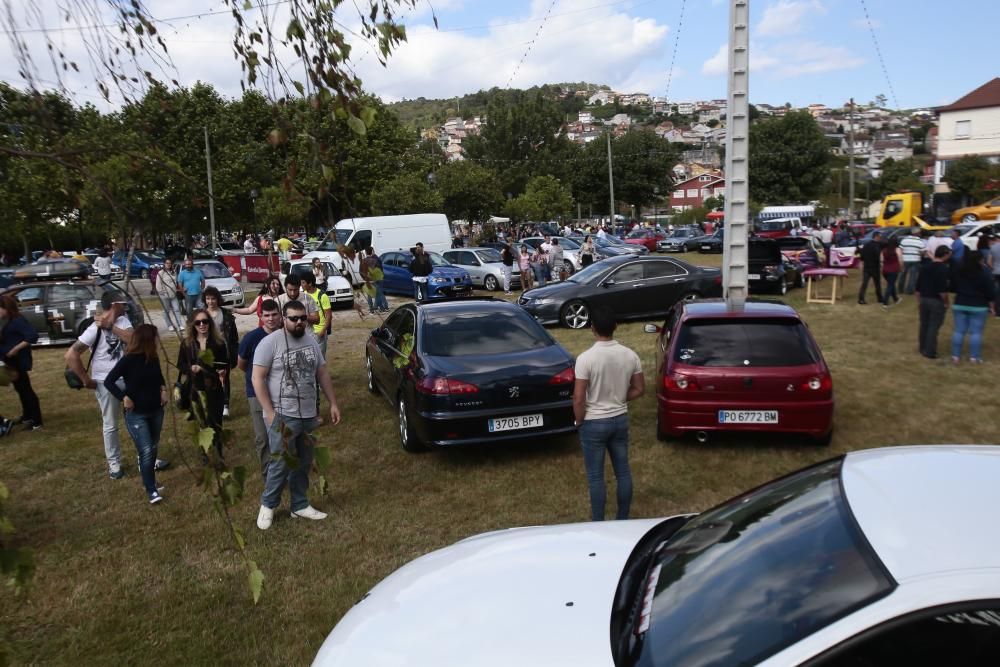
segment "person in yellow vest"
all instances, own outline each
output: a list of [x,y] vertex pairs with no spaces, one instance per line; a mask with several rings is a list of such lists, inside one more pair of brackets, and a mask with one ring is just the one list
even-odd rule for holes
[[291,240],[284,236],[275,241],[275,245],[283,262],[291,260],[290,254],[290,250],[293,244]]

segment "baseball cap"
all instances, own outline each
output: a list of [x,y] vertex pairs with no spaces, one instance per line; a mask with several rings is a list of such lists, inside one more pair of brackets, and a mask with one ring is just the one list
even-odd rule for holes
[[121,292],[117,290],[108,290],[103,293],[101,297],[101,305],[103,309],[109,309],[115,304],[122,304],[127,305],[128,302],[126,296]]

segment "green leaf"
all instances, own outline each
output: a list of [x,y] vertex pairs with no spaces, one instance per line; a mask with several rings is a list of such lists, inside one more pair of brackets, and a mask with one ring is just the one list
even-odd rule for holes
[[287,452],[282,452],[281,456],[285,463],[287,467],[291,470],[295,470],[299,469],[300,459],[292,455]]
[[245,535],[241,529],[234,526],[233,529],[233,535],[238,547],[241,551],[245,549]]
[[244,0],[243,7],[244,10],[249,10],[253,8],[252,2],[249,0]]
[[376,295],[376,291],[373,285],[369,283],[364,283],[361,290],[364,294],[370,297],[374,297]]
[[322,473],[329,469],[332,461],[332,453],[329,447],[323,446],[314,448],[314,459],[318,470]]
[[373,107],[364,107],[360,113],[360,119],[364,122],[366,126],[370,127],[374,123],[376,112]]
[[199,429],[198,436],[198,443],[202,450],[207,454],[213,443],[215,435],[214,429],[209,427]]
[[302,83],[298,81],[294,81],[292,82],[293,86],[300,95],[304,95],[304,87]]
[[242,492],[245,488],[245,481],[247,477],[247,470],[245,466],[233,466],[232,471],[234,480]]
[[374,267],[376,268],[368,268],[368,274],[370,281],[379,281],[384,279],[384,272],[380,268]]
[[365,136],[367,131],[365,123],[359,118],[353,114],[348,114],[347,121],[348,127],[354,132],[360,136]]
[[250,561],[249,566],[250,570],[248,579],[253,601],[255,605],[258,603],[262,590],[264,575],[259,569],[254,561]]
[[328,483],[324,475],[319,475],[317,479],[317,492],[322,496],[326,496],[328,492]]

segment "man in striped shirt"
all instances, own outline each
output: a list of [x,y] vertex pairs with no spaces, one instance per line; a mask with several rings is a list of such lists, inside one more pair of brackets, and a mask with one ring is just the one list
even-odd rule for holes
[[915,289],[920,265],[925,255],[927,245],[920,236],[920,228],[913,227],[910,234],[901,239],[899,245],[902,252],[904,268],[901,283],[904,293],[912,295]]

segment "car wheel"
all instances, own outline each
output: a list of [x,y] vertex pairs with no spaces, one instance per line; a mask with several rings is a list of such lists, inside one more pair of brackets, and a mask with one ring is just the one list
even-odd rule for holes
[[794,287],[798,288],[802,288],[804,285],[804,280],[801,272],[796,274],[796,279],[794,283]]
[[417,453],[425,450],[425,446],[420,441],[414,430],[410,421],[408,407],[404,398],[401,395],[398,400],[399,424],[400,441],[404,450],[411,453]]
[[816,439],[817,444],[824,447],[829,446],[832,442],[834,431],[833,427],[831,426],[830,430],[824,435]]
[[146,269],[141,269],[140,272],[140,278],[144,279],[148,279],[149,277],[149,271]]
[[583,301],[577,300],[573,300],[566,304],[562,309],[561,318],[565,326],[574,329],[584,329],[590,325],[590,319],[589,308]]
[[778,292],[781,296],[785,296],[788,291],[788,285],[785,276],[782,276],[778,288]]
[[961,222],[966,223],[973,223],[978,221],[978,216],[970,213],[965,215],[961,218]]
[[664,442],[669,441],[671,438],[665,431],[662,426],[662,419],[658,408],[657,412],[656,425],[656,436],[659,441]]
[[366,364],[367,384],[367,388],[369,392],[374,394],[378,392],[376,387],[373,373],[372,362],[370,355],[366,354]]
[[575,270],[574,266],[570,260],[564,260],[563,263],[564,268],[568,276],[572,276]]
[[499,283],[496,277],[492,275],[487,275],[484,281],[484,288],[488,291],[498,291]]

